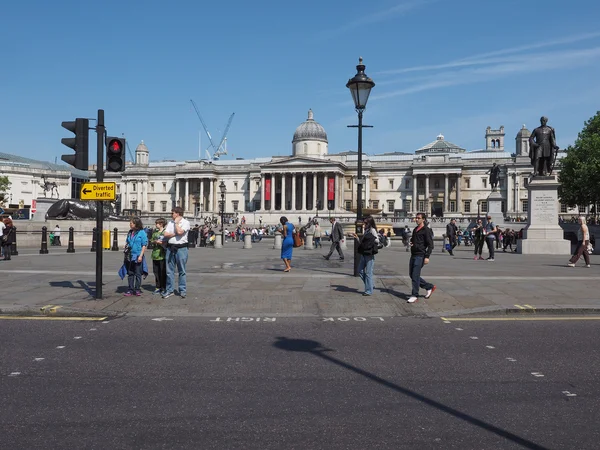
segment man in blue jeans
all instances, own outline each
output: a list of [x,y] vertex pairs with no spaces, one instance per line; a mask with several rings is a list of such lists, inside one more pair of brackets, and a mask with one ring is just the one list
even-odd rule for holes
[[417,224],[412,234],[410,244],[411,252],[411,256],[409,264],[409,272],[412,282],[412,292],[411,296],[407,301],[411,303],[417,302],[420,288],[424,288],[426,291],[425,299],[429,299],[437,287],[421,278],[421,270],[423,266],[429,263],[429,258],[433,250],[433,240],[431,231],[425,223],[426,217],[424,213],[417,213],[415,220]]
[[166,289],[162,296],[165,299],[174,295],[175,275],[175,270],[176,266],[179,276],[178,284],[179,288],[179,293],[182,298],[186,298],[186,267],[188,256],[188,233],[190,229],[190,222],[183,218],[183,208],[175,206],[172,210],[172,219],[167,225],[164,233],[164,237],[167,241],[166,256],[166,268],[167,274]]

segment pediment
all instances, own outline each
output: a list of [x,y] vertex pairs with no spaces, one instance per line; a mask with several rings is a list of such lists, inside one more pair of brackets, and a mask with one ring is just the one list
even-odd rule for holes
[[265,164],[260,167],[265,168],[278,168],[311,167],[315,168],[320,167],[343,166],[343,164],[337,161],[333,161],[329,160],[305,157],[290,157],[288,158],[284,158]]

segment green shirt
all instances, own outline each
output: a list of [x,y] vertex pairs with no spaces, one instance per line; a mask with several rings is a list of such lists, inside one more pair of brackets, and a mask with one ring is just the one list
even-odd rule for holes
[[158,244],[157,245],[155,241],[162,237],[164,238],[164,228],[162,231],[156,230],[152,233],[151,240],[154,246],[152,252],[151,256],[152,260],[165,260],[165,249],[163,245]]

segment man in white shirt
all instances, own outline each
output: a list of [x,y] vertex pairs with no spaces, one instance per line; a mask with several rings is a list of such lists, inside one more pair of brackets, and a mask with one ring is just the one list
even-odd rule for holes
[[61,242],[60,238],[61,232],[59,225],[57,224],[54,230],[54,245],[61,246]]
[[167,274],[166,289],[161,298],[167,298],[174,295],[175,273],[175,267],[177,267],[179,277],[178,281],[179,293],[182,298],[186,298],[186,267],[188,256],[188,233],[190,229],[190,225],[189,221],[183,218],[183,208],[175,206],[172,210],[172,220],[167,225],[165,229],[164,238],[167,239],[166,258]]

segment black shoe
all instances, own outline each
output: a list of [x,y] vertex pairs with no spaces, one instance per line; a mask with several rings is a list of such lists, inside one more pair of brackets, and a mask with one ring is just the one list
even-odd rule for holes
[[342,257],[338,258],[343,261],[345,259]]
[[323,256],[323,257],[325,260],[329,260],[329,257],[324,255]]

